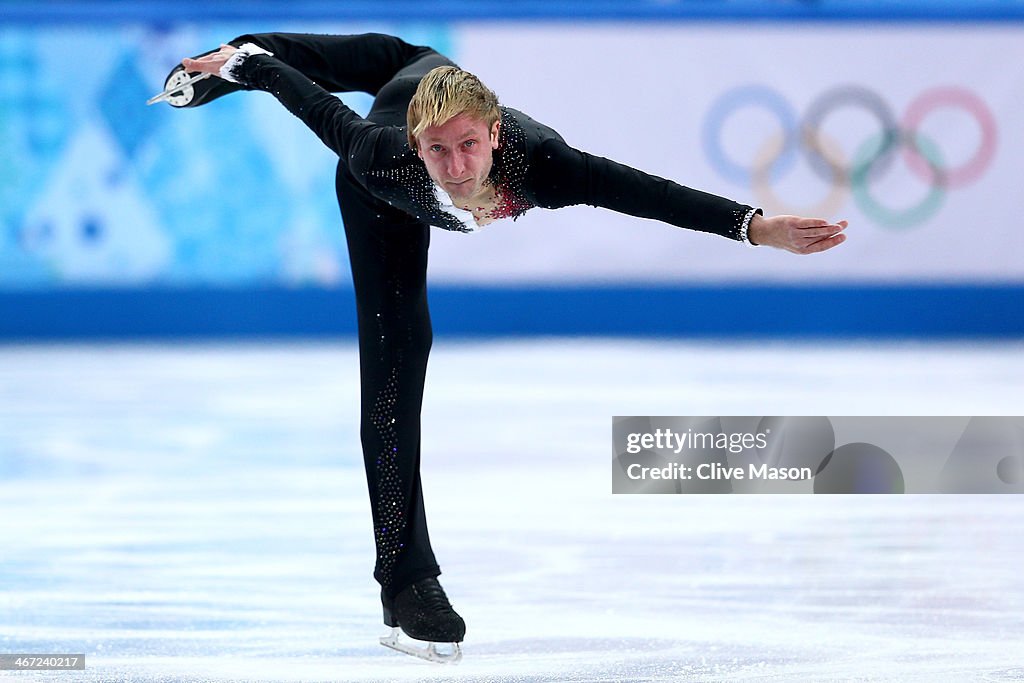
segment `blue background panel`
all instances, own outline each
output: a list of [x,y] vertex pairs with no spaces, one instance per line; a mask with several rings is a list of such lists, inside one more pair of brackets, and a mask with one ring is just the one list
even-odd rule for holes
[[[431,312],[436,337],[567,335],[727,338],[847,338],[851,337],[961,339],[1024,337],[1024,287],[1013,285],[884,286],[854,285],[818,287],[749,286],[662,288],[641,287],[563,288],[433,287],[430,292]],[[206,289],[84,290],[0,293],[0,340],[17,341],[136,338],[161,339],[180,337],[228,338],[252,336],[291,337],[355,334],[355,297],[350,290],[311,288],[241,289]]]
[[394,0],[309,1],[288,3],[261,1],[241,3],[177,2],[31,2],[17,0],[2,3],[3,21],[42,23],[160,21],[167,23],[252,18],[279,20],[328,20],[454,21],[482,19],[567,20],[737,20],[828,21],[870,20],[875,21],[1024,21],[1024,4],[1018,0],[978,0],[967,2],[951,0],[564,0],[555,3],[544,0]]

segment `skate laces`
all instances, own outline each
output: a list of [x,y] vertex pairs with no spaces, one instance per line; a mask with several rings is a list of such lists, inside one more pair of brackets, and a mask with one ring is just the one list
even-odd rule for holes
[[450,603],[443,589],[435,579],[427,579],[415,585],[415,589],[420,598],[423,609],[430,612],[444,612],[453,611]]

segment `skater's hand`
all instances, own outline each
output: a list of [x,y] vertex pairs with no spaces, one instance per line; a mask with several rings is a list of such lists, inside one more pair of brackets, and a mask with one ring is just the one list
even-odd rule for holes
[[770,217],[755,215],[748,228],[748,238],[755,244],[775,247],[797,254],[807,254],[821,252],[843,243],[846,238],[842,232],[849,224],[844,220],[832,225],[823,219],[807,218],[789,215],[781,215]]
[[203,72],[218,75],[221,68],[238,49],[229,45],[221,44],[219,51],[202,57],[198,59],[186,58],[182,60],[182,64],[188,72]]

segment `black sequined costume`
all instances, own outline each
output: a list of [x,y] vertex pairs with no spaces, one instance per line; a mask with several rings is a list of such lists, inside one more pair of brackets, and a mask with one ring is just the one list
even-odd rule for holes
[[[362,411],[361,434],[378,553],[375,574],[387,600],[418,579],[440,574],[428,537],[420,480],[420,413],[427,360],[432,338],[425,284],[430,225],[461,232],[474,230],[473,222],[445,208],[422,162],[408,145],[405,125],[407,105],[420,79],[432,68],[453,62],[429,48],[413,46],[386,35],[333,36],[273,33],[242,36],[230,42],[236,47],[251,42],[274,55],[251,54],[229,71],[243,88],[269,91],[339,155],[336,184],[348,245],[358,309]],[[496,215],[515,218],[533,207],[556,208],[585,203],[741,241],[755,209],[571,148],[554,130],[513,109],[502,106],[500,135],[490,178],[499,199]],[[370,113],[362,119],[330,92],[362,91],[376,96]]]

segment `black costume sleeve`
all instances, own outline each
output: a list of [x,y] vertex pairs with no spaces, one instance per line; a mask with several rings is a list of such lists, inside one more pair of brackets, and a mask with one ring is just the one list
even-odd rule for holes
[[290,112],[299,118],[331,149],[343,159],[366,166],[371,162],[373,149],[382,133],[382,128],[360,117],[329,92],[362,91],[374,95],[402,69],[427,52],[429,48],[411,45],[396,37],[374,33],[355,35],[325,35],[290,33],[243,34],[230,42],[236,46],[251,42],[273,53],[274,57],[253,55],[245,59],[234,74],[246,87],[267,91],[279,99]]
[[236,47],[251,42],[273,53],[279,59],[297,70],[329,92],[345,92],[360,91],[374,95],[403,68],[424,54],[429,48],[411,45],[396,37],[374,33],[355,35],[327,35],[292,33],[245,34],[229,42]]
[[559,138],[551,138],[541,143],[531,161],[532,184],[537,205],[551,209],[580,204],[605,208],[633,216],[657,220],[679,227],[716,234],[735,240],[743,240],[752,217],[761,210],[701,191],[689,188],[611,160],[589,154],[573,148]]
[[304,122],[324,143],[344,160],[364,166],[371,163],[375,147],[386,128],[368,121],[354,112],[338,98],[311,81],[307,76],[276,57],[259,54],[247,56],[231,74],[247,87],[270,92],[294,115]]

